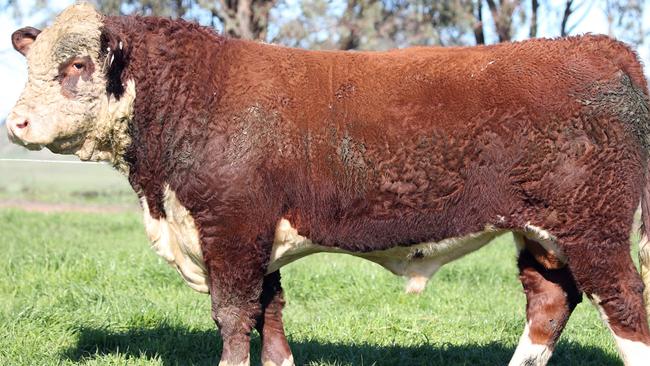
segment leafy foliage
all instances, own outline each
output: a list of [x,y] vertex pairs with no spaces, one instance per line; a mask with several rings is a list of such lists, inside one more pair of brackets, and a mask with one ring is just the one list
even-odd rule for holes
[[[108,14],[140,14],[186,18],[212,26],[233,37],[262,40],[293,46],[316,49],[372,49],[379,50],[412,45],[467,45],[510,41],[518,31],[527,28],[526,34],[531,37],[537,36],[540,18],[550,20],[558,15],[561,20],[557,26],[557,35],[569,35],[582,19],[577,16],[579,10],[594,6],[605,15],[609,25],[609,33],[633,44],[641,44],[646,36],[639,21],[646,3],[642,0],[600,0],[596,1],[578,0],[566,0],[560,9],[553,9],[557,1],[541,0],[292,0],[93,0],[99,9]],[[17,17],[24,16],[17,0],[0,1],[0,8],[12,8]],[[46,9],[54,2],[50,0],[35,0],[34,9]]]

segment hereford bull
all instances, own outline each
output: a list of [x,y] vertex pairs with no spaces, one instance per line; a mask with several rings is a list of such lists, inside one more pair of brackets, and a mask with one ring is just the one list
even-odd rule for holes
[[650,358],[650,335],[642,294],[645,287],[630,258],[630,236],[634,213],[640,202],[645,226],[642,254],[648,255],[647,235],[650,228],[650,187],[647,167],[650,119],[647,85],[635,55],[626,45],[600,35],[463,48],[415,48],[385,52],[314,52],[225,38],[208,29],[185,21],[146,17],[103,17],[87,4],[68,7],[46,31],[23,27],[12,35],[13,46],[28,58],[29,82],[7,121],[10,139],[27,147],[77,155],[83,160],[107,160],[126,175],[142,202],[146,230],[155,250],[174,266],[193,289],[211,294],[213,317],[224,341],[220,365],[248,365],[250,332],[255,327],[261,335],[263,365],[293,365],[293,358],[284,334],[281,313],[284,303],[278,268],[314,252],[340,252],[366,258],[410,279],[409,290],[418,292],[439,267],[480,247],[501,233],[512,232],[519,249],[520,278],[528,301],[526,327],[510,364],[545,365],[570,315],[584,293],[597,306],[614,337],[626,365],[645,365]]

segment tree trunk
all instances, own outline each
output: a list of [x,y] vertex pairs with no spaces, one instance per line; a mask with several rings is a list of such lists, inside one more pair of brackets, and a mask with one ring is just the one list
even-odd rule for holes
[[270,11],[278,0],[219,0],[219,6],[212,10],[212,15],[220,20],[223,25],[225,33],[232,37],[238,38],[258,40],[265,40],[267,32]]
[[538,12],[539,4],[538,0],[532,0],[531,3],[532,8],[531,9],[531,19],[529,37],[533,38],[537,37],[538,23],[538,16],[537,18]]
[[[358,0],[349,0],[344,14],[341,20],[341,25],[347,30],[347,34],[343,34],[340,38],[338,48],[342,50],[351,50],[356,49],[359,45],[360,39],[358,27],[355,24],[354,20],[363,17],[363,12],[364,4],[358,4]],[[358,7],[359,7],[358,15],[354,8]]]
[[498,7],[494,0],[486,0],[494,21],[499,41],[500,42],[506,42],[512,40],[512,18],[514,11],[520,4],[520,0],[500,0],[500,4]]
[[476,0],[476,8],[475,10],[472,2],[472,11],[475,17],[475,21],[472,27],[475,39],[477,45],[485,44],[485,40],[483,27],[483,23],[482,10],[483,0]]
[[562,20],[561,22],[561,26],[560,35],[563,37],[568,36],[567,27],[568,20],[573,11],[572,4],[573,6],[573,0],[567,0],[565,4],[565,7]]

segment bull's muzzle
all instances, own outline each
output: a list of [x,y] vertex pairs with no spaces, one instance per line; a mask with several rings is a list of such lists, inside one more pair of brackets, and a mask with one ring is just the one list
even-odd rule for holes
[[9,140],[14,143],[25,147],[31,150],[38,150],[43,147],[39,144],[35,144],[29,143],[23,140],[23,136],[26,132],[30,125],[29,120],[20,117],[13,113],[6,119],[6,125],[8,133]]

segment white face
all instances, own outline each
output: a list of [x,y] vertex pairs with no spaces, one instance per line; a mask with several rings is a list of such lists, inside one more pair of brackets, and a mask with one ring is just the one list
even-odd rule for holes
[[38,34],[37,30],[23,32],[13,39],[15,48],[27,57],[28,69],[28,81],[18,101],[7,119],[8,134],[11,140],[30,149],[40,149],[45,146],[54,152],[70,154],[84,150],[90,135],[94,135],[107,108],[108,100],[104,70],[104,60],[100,60],[102,16],[89,5],[82,4],[71,6],[58,16],[53,25]]

